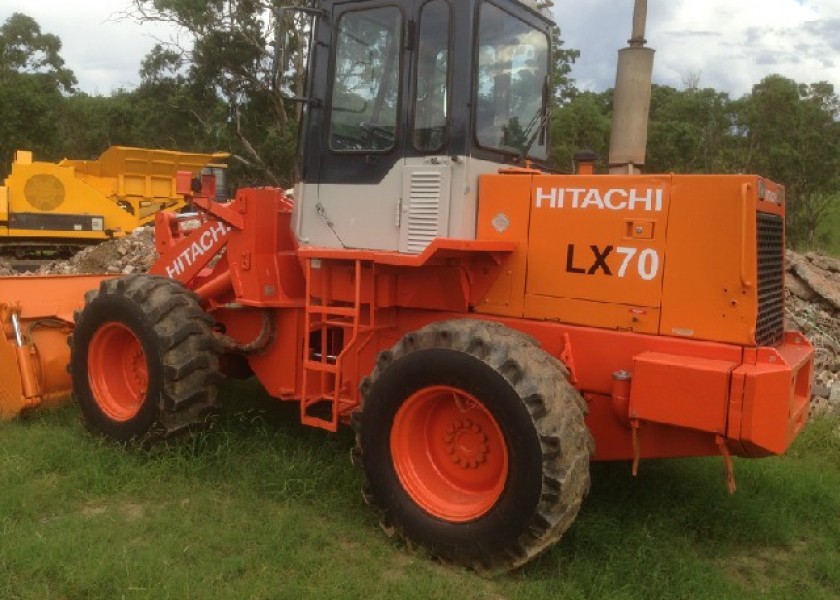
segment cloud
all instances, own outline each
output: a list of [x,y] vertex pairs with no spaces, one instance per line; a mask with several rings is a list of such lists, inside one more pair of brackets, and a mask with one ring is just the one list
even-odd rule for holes
[[672,36],[682,39],[688,37],[713,37],[717,38],[721,37],[721,32],[711,31],[689,30],[685,30],[683,31],[673,31],[665,32],[665,35]]
[[[647,39],[656,52],[654,82],[679,87],[699,75],[701,86],[713,87],[737,97],[747,92],[766,75],[776,72],[804,83],[826,80],[840,88],[840,75],[836,66],[840,50],[840,0],[649,0]],[[130,3],[126,0],[85,0],[79,3],[66,0],[0,0],[0,20],[20,11],[36,19],[44,31],[57,34],[63,41],[62,55],[79,80],[82,91],[106,94],[118,87],[131,87],[139,83],[139,63],[159,39],[173,39],[176,30],[164,24],[140,24],[119,17],[119,12]],[[581,50],[582,55],[571,74],[582,89],[602,91],[614,85],[617,50],[625,46],[631,30],[633,0],[555,0],[555,14],[567,47]]]
[[21,12],[35,19],[40,25],[42,32],[57,34],[62,42],[61,54],[67,66],[73,70],[79,82],[79,88],[87,93],[109,94],[113,89],[121,87],[131,88],[139,83],[139,71],[141,59],[152,49],[157,40],[170,40],[174,35],[176,30],[163,24],[139,24],[121,15],[122,10],[128,5],[128,0],[85,0],[81,2],[69,2],[65,0],[0,0],[0,20],[4,20],[14,12]]
[[[835,58],[840,52],[840,0],[704,0],[649,0],[647,39],[650,47],[657,49],[654,71],[654,82],[683,88],[684,82],[699,75],[701,86],[719,89],[737,97],[750,91],[752,86],[771,73],[778,73],[804,83],[826,80],[840,87],[840,74],[835,69]],[[617,50],[625,45],[631,26],[633,0],[594,0],[584,3],[574,0],[556,0],[556,15],[568,47],[580,49],[582,54],[572,74],[583,89],[603,90],[613,86]]]

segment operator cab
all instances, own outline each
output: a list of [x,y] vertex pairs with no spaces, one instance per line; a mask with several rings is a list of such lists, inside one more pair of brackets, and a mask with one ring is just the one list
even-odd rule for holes
[[301,177],[296,189],[294,228],[301,245],[420,253],[437,237],[475,239],[478,175],[497,172],[501,164],[543,163],[547,157],[547,107],[549,96],[550,35],[551,21],[538,9],[516,0],[321,0],[315,5],[300,153]]

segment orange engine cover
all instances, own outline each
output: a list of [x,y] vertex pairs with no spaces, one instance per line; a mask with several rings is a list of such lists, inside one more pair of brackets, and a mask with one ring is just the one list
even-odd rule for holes
[[[783,211],[780,187],[755,176],[683,176],[679,175],[611,176],[500,174],[481,177],[478,228],[478,239],[517,241],[519,249],[511,257],[508,270],[477,308],[479,312],[693,339],[755,345],[760,300],[757,243],[760,214],[778,223],[779,233],[771,250],[779,278],[783,259]],[[760,294],[776,294],[768,301],[781,337],[782,291],[779,285]]]

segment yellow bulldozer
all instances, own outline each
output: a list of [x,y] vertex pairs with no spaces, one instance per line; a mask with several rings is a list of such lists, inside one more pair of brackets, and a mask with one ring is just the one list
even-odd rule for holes
[[0,188],[0,252],[21,257],[33,254],[74,252],[82,246],[127,234],[139,227],[152,222],[158,211],[178,211],[185,207],[184,197],[176,193],[176,172],[190,172],[194,175],[213,174],[220,197],[225,193],[224,177],[226,153],[195,153],[116,146],[112,146],[96,160],[63,160],[57,163],[35,161],[31,151],[18,151],[8,177]]

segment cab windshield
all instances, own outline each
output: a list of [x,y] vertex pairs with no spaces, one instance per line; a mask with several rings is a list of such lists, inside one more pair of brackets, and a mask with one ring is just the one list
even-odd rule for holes
[[538,159],[546,159],[545,109],[549,55],[549,42],[546,34],[489,2],[482,2],[479,13],[478,64],[476,87],[476,137],[480,146]]

